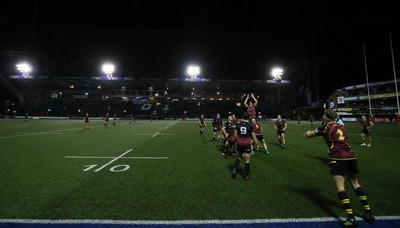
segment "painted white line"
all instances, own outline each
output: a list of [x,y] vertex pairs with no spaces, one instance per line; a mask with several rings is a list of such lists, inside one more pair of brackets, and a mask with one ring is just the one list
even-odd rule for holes
[[[384,138],[391,139],[396,139],[396,140],[400,139],[399,137],[393,137],[381,136],[372,134],[372,137]],[[360,134],[355,134],[349,133],[348,135],[360,136]]]
[[178,121],[175,121],[173,122],[164,128],[165,129],[167,129],[172,126],[176,124]]
[[115,161],[122,157],[126,154],[132,151],[132,149],[129,149],[129,150],[120,155],[121,156],[116,157],[109,162],[99,168],[94,171],[97,172],[104,168]]
[[149,136],[151,135],[152,137],[159,136],[176,136],[180,134],[164,134],[159,132],[155,134],[139,133],[132,133],[132,135],[139,136]]
[[63,133],[55,132],[45,132],[41,133],[27,132],[16,132],[16,134],[24,134],[22,135],[26,134],[33,135],[33,134],[48,135],[58,135]]
[[[86,156],[65,156],[65,158],[70,159],[113,159],[118,157],[104,157]],[[168,159],[168,157],[121,157],[118,159],[146,159],[150,160],[163,159]]]
[[[307,218],[269,219],[259,219],[237,220],[177,220],[173,221],[167,220],[92,220],[88,219],[80,220],[52,220],[30,219],[0,219],[0,223],[30,224],[95,224],[130,225],[178,225],[219,224],[260,224],[283,223],[297,223],[320,222],[337,222],[338,220],[332,217],[322,217],[320,218]],[[377,221],[387,220],[385,221],[396,220],[400,220],[400,216],[376,216]],[[360,217],[356,217],[361,221],[362,220]],[[339,218],[343,220],[345,218]]]
[[52,131],[38,132],[34,133],[22,134],[18,135],[4,136],[0,137],[0,139],[4,139],[11,138],[27,136],[36,135],[52,133],[63,132],[68,131],[79,130],[83,128],[72,128],[70,129],[56,130]]

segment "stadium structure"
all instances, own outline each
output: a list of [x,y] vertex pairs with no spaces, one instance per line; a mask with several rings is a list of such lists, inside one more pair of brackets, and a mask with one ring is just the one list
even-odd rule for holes
[[[398,97],[395,87],[395,80],[388,80],[386,81],[382,81],[369,83],[369,88],[370,94],[368,97],[368,88],[367,84],[361,84],[348,86],[340,88],[330,96],[328,103],[329,107],[336,109],[347,121],[356,121],[358,117],[363,115],[370,116],[374,122],[398,122],[398,106],[396,97]],[[397,87],[399,87],[399,83],[397,80]]]
[[[161,119],[168,118],[195,118],[201,113],[211,119],[217,112],[226,117],[229,113],[240,114],[244,111],[243,102],[247,94],[254,93],[257,97],[259,104],[257,111],[260,118],[271,118],[280,113],[289,117],[299,98],[293,86],[287,83],[271,83],[266,80],[238,80],[202,78],[175,77],[167,78],[145,78],[123,77],[116,76],[112,77],[101,76],[87,77],[51,77],[37,76],[29,78],[11,75],[10,77],[1,76],[3,91],[8,95],[8,100],[2,104],[2,115],[7,116],[23,116],[27,113],[33,116],[54,116],[71,118],[84,116],[87,111],[91,116],[98,117],[104,116],[106,113],[115,114],[119,117],[125,117],[132,115],[137,118],[157,118]],[[307,94],[303,93],[302,101],[307,102]]]

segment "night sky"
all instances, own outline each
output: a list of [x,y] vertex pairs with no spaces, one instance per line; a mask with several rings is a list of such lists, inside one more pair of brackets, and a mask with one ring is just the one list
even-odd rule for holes
[[117,69],[116,74],[141,78],[164,78],[181,76],[189,63],[201,65],[203,77],[235,79],[267,79],[272,66],[281,66],[285,71],[284,77],[301,86],[308,86],[317,78],[323,96],[342,86],[365,83],[365,75],[362,43],[366,45],[369,80],[374,81],[393,79],[393,72],[389,39],[390,31],[392,35],[397,68],[400,57],[400,1],[318,1],[314,0],[276,1],[156,1],[152,0],[138,1],[100,1],[9,0],[0,2],[0,28],[2,32],[0,47],[0,74],[5,75],[15,74],[15,64],[23,59],[31,62],[35,69],[35,74],[50,76],[91,76],[100,74],[100,66],[105,61],[115,62]]

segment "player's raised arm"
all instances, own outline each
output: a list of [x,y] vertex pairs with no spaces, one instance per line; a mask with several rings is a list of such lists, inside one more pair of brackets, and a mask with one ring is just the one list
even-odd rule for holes
[[258,101],[255,97],[253,92],[251,95],[251,97],[252,97],[254,101],[253,106],[255,106],[255,108],[258,104]]
[[245,107],[247,108],[248,106],[247,101],[248,103],[249,96],[248,94],[244,102]]

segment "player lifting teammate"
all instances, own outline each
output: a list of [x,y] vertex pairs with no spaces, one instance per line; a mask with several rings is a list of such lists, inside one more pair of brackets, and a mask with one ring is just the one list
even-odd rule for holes
[[[255,131],[255,134],[258,140],[258,141],[262,143],[263,149],[268,155],[269,153],[268,148],[262,133],[263,131],[261,124],[258,122],[257,122],[255,118],[251,118],[251,122]],[[256,146],[256,150],[258,150],[261,148],[258,146]]]
[[317,136],[322,136],[324,139],[329,149],[329,153],[331,170],[330,172],[335,182],[337,190],[337,194],[344,210],[348,217],[346,221],[344,221],[342,225],[346,227],[352,227],[357,226],[355,218],[350,203],[350,201],[345,189],[345,177],[348,178],[365,211],[363,219],[370,224],[374,223],[375,219],[368,202],[366,194],[358,181],[357,176],[359,172],[355,153],[349,145],[348,142],[348,135],[344,126],[336,123],[337,113],[330,109],[326,109],[323,118],[324,125],[317,128],[313,131],[307,131],[304,135],[305,137],[310,138]]
[[251,140],[253,139],[259,147],[259,143],[255,135],[254,129],[251,123],[249,123],[249,112],[244,112],[243,115],[243,119],[237,125],[235,131],[235,135],[237,144],[236,159],[234,165],[232,169],[232,178],[236,178],[237,171],[239,167],[242,157],[246,158],[245,159],[245,180],[250,180],[250,169],[251,147]]
[[84,118],[84,130],[87,129],[89,129],[89,121],[90,123],[89,119],[89,115],[87,112]]
[[223,127],[222,130],[225,136],[223,157],[228,157],[226,156],[231,155],[235,154],[236,139],[235,136],[236,122],[234,122],[234,119],[232,115],[228,116],[228,120]]
[[280,145],[281,148],[285,148],[285,131],[287,127],[287,126],[286,122],[282,119],[281,115],[279,115],[278,114],[277,119],[275,122],[275,129],[277,129],[277,135]]

